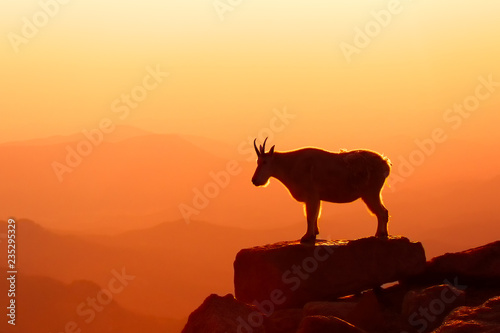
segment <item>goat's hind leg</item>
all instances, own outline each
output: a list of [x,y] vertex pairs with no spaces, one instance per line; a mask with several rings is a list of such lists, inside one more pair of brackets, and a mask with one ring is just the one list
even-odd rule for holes
[[381,198],[380,193],[375,194],[367,196],[361,198],[366,204],[371,212],[377,216],[378,224],[377,231],[375,236],[381,238],[388,238],[388,231],[387,226],[389,218],[388,210],[386,208],[383,204]]

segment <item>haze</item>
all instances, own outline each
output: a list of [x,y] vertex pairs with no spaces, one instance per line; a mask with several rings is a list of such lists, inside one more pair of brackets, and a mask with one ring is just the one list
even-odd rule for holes
[[[500,111],[500,54],[499,3],[392,1],[270,3],[265,1],[234,1],[230,11],[226,1],[59,2],[5,1],[0,5],[1,30],[5,36],[0,44],[0,185],[0,221],[14,216],[25,232],[19,236],[26,286],[44,281],[53,291],[53,303],[78,305],[86,296],[107,285],[113,270],[124,267],[137,277],[123,293],[116,296],[116,317],[105,315],[111,322],[133,315],[151,315],[161,321],[151,324],[150,331],[178,328],[191,311],[210,293],[232,293],[232,260],[240,248],[300,237],[306,228],[302,208],[276,180],[266,188],[255,188],[250,181],[255,166],[254,137],[262,142],[266,136],[279,152],[311,145],[329,150],[367,148],[390,157],[394,167],[383,194],[390,216],[389,231],[424,243],[428,257],[484,244],[499,239],[497,199],[500,193]],[[339,239],[372,236],[377,222],[360,202],[344,205],[324,204],[319,238]],[[46,332],[60,332],[74,311],[49,323]],[[46,296],[38,295],[32,302],[44,302]],[[181,320],[164,323],[164,317]]]

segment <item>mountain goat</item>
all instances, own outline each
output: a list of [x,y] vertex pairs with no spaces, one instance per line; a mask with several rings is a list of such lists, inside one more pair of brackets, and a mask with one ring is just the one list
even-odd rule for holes
[[251,182],[256,186],[266,185],[271,177],[278,179],[287,188],[294,199],[305,204],[305,210],[307,222],[307,232],[301,239],[302,243],[314,242],[319,231],[317,223],[321,209],[321,201],[325,201],[337,203],[347,203],[361,198],[372,213],[376,215],[378,222],[376,237],[388,237],[387,225],[389,217],[388,211],[383,204],[381,196],[381,191],[390,172],[391,163],[388,159],[375,152],[367,150],[342,151],[336,153],[314,148],[306,148],[285,152],[275,152],[275,145],[268,152],[264,151],[267,138],[258,150],[255,139],[254,147],[258,157],[256,169]]

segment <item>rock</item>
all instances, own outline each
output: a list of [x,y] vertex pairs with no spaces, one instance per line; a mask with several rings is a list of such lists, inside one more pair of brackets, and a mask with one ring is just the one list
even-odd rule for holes
[[428,262],[426,270],[420,280],[431,281],[435,283],[447,279],[457,279],[462,283],[481,286],[490,285],[500,286],[500,240],[483,246],[456,253],[448,253],[444,255],[433,258]]
[[298,241],[284,242],[241,250],[237,255],[234,264],[234,272],[235,294],[237,299],[247,303],[274,309],[298,308],[311,301],[331,301],[338,297],[360,292],[390,282],[421,273],[425,267],[425,254],[421,243],[410,242],[407,238],[400,237],[385,239],[372,237],[349,241],[317,241],[315,245],[302,244]]
[[297,330],[304,316],[303,309],[285,309],[275,311],[268,319],[266,325],[266,333],[295,333]]
[[333,333],[331,332],[340,333],[364,333],[366,332],[345,321],[336,317],[328,316],[308,316],[303,319],[297,333]]
[[443,324],[432,333],[500,333],[500,296],[497,296],[490,299],[481,305],[476,307],[463,306],[455,309],[447,316]]
[[338,300],[340,301],[325,302],[327,301],[317,302],[310,302],[306,303],[303,309],[306,316],[332,316],[340,318],[345,320],[353,311],[356,308],[357,304],[355,301],[346,301]]
[[464,304],[465,296],[465,292],[447,284],[442,284],[418,290],[410,290],[404,297],[402,308],[402,316],[407,319],[409,324],[420,332],[428,332],[439,326],[447,314],[456,307]]
[[368,291],[355,299],[346,301],[342,300],[331,302],[309,302],[304,307],[304,314],[307,316],[317,315],[324,316],[332,316],[337,317],[365,330],[374,330],[384,328],[385,324],[382,309],[373,291]]
[[386,331],[382,329],[385,328],[387,323],[385,322],[382,308],[373,290],[371,290],[362,294],[356,306],[352,312],[347,316],[345,320],[355,325],[355,326],[369,331],[374,330],[379,330]]
[[188,322],[181,333],[224,333],[228,332],[251,333],[264,333],[265,316],[255,308],[238,301],[230,294],[223,297],[213,294],[206,298],[202,305],[189,316]]

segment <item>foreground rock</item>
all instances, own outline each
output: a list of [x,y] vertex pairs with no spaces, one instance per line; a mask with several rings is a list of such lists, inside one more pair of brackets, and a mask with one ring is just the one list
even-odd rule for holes
[[457,279],[462,283],[469,285],[491,285],[500,286],[500,240],[483,246],[456,253],[450,253],[434,258],[428,262],[427,267],[424,274],[416,279],[427,283],[442,281],[446,279],[450,280]]
[[447,316],[442,326],[441,326],[432,333],[500,333],[500,295],[489,300],[479,306],[473,307],[464,306],[457,308]]
[[284,242],[241,250],[237,255],[234,264],[235,297],[243,302],[267,309],[298,308],[311,301],[327,301],[380,286],[385,283],[400,280],[423,272],[425,268],[425,254],[421,243],[410,242],[407,238],[399,237],[385,240],[372,237],[350,241],[317,241],[315,245],[307,245],[297,242]]
[[[235,262],[235,287],[238,300],[231,295],[221,296],[211,295],[190,317],[183,333],[231,333],[319,333],[323,332],[380,333],[500,333],[500,241],[458,253],[439,256],[424,264],[424,253],[420,243],[412,243],[403,238],[384,240],[368,238],[354,241],[333,242],[319,241],[315,246],[288,242],[259,247],[240,251]],[[400,280],[398,284],[383,288],[372,288],[393,280]]]
[[298,333],[333,333],[331,332],[340,333],[367,333],[362,330],[343,320],[336,317],[316,316],[309,316],[304,318],[297,332]]
[[223,297],[213,294],[203,301],[205,302],[189,316],[188,322],[181,333],[225,333],[230,332],[251,333],[264,333],[264,316],[257,310],[253,307],[245,304],[238,301],[230,294]]
[[331,302],[311,302],[306,304],[303,309],[306,316],[312,316],[317,315],[329,317],[336,317],[346,321],[355,326],[367,330],[380,330],[385,328],[385,324],[382,309],[373,291],[368,291],[357,297],[351,297],[350,299]]
[[304,317],[304,311],[301,309],[285,309],[283,310],[277,310],[268,318],[266,326],[266,333],[292,333],[296,332],[302,321]]
[[298,331],[300,326],[302,330],[310,330],[314,328],[322,327],[325,329],[331,329],[336,328],[335,333],[341,327],[350,331],[355,327],[355,332],[363,331],[372,332],[389,332],[388,328],[397,328],[393,332],[401,333],[407,325],[403,324],[397,324],[393,319],[388,317],[374,292],[370,290],[365,292],[361,295],[355,295],[335,301],[329,302],[324,301],[318,302],[309,302],[301,309],[293,309],[277,310],[268,318],[266,326],[266,333],[293,333]]
[[427,332],[439,326],[447,314],[456,307],[464,304],[465,298],[465,292],[451,285],[444,284],[433,286],[418,290],[412,290],[408,291],[404,298],[402,305],[402,316],[407,319],[408,323],[419,332]]

